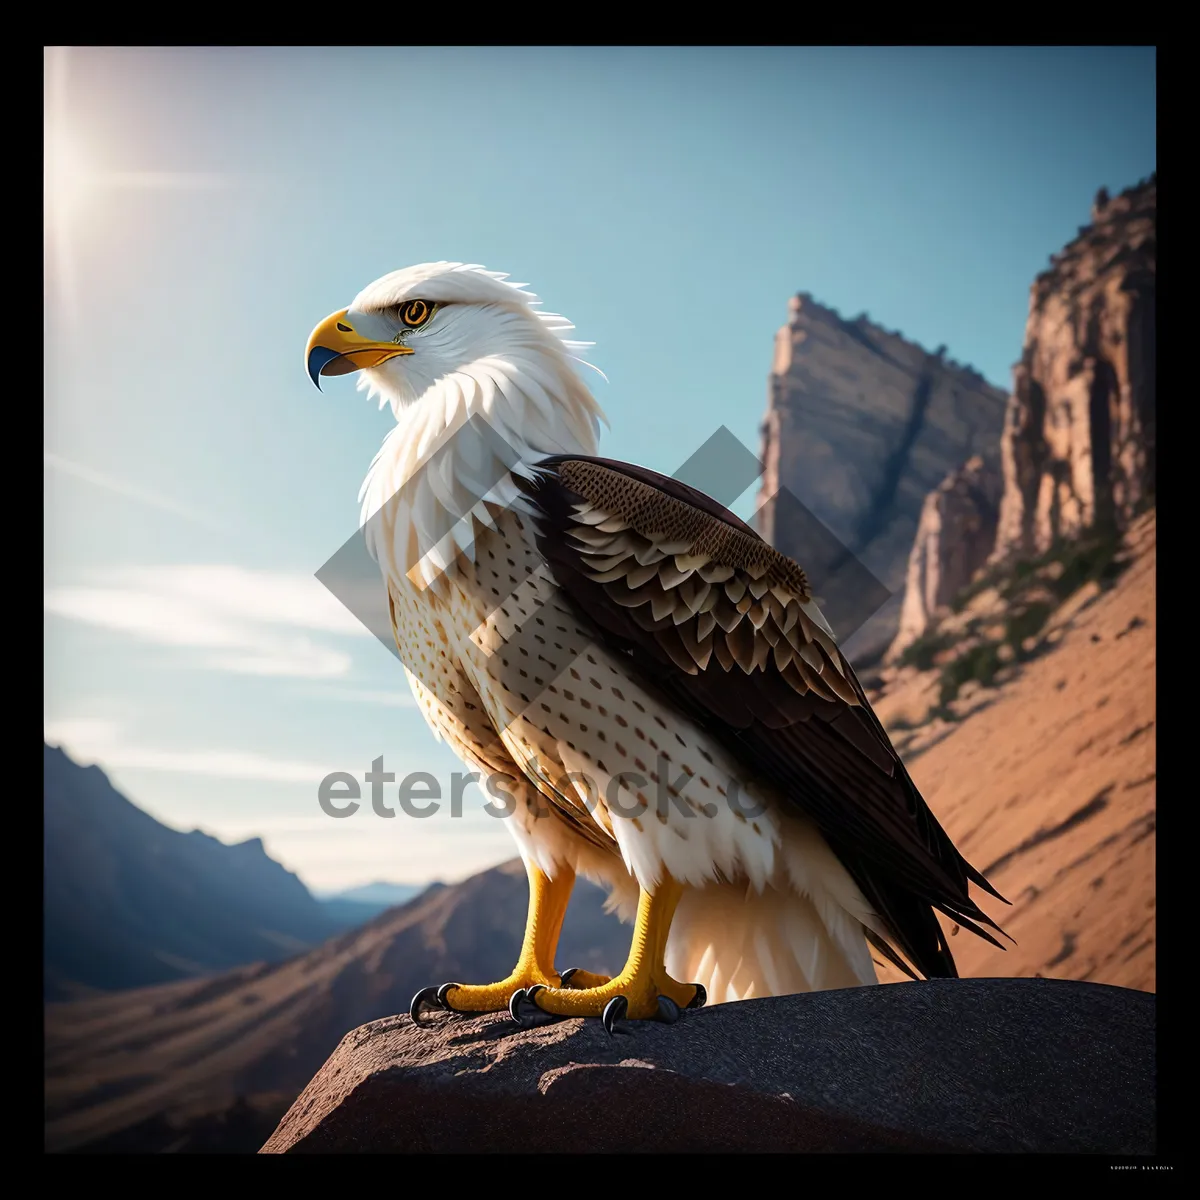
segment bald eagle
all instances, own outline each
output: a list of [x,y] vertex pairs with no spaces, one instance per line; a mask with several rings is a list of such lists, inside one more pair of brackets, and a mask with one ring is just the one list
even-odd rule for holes
[[[969,882],[1003,899],[954,847],[906,771],[817,604],[806,573],[708,495],[652,471],[597,455],[602,412],[583,379],[572,325],[507,276],[470,264],[437,262],[386,274],[315,328],[305,351],[310,378],[361,372],[360,386],[390,405],[397,420],[371,465],[360,496],[365,536],[382,572],[397,649],[425,719],[502,801],[530,883],[528,917],[519,959],[509,977],[487,985],[450,982],[417,993],[411,1012],[509,1010],[524,1023],[560,1016],[601,1016],[610,1032],[619,1018],[675,1020],[687,1006],[876,983],[871,948],[913,977],[954,977],[957,969],[935,913],[992,942],[997,927],[969,896]],[[577,873],[598,881],[634,929],[627,961],[613,978],[556,966],[557,940]]]

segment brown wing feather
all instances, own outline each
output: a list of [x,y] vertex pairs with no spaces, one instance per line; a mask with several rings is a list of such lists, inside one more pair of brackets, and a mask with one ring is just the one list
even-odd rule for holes
[[539,463],[534,480],[521,483],[535,508],[538,541],[560,586],[578,608],[630,655],[633,663],[685,712],[770,778],[786,797],[815,822],[888,926],[901,950],[924,975],[954,975],[954,962],[931,909],[938,909],[980,936],[995,941],[982,925],[997,928],[969,897],[968,880],[1001,897],[957,851],[921,797],[814,603],[803,571],[709,497],[648,470],[604,459],[559,456]]

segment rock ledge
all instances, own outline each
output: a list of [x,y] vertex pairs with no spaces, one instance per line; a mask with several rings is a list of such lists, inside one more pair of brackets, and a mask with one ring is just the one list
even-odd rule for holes
[[1104,985],[1053,980],[991,979],[922,982],[754,1000],[687,1013],[677,1025],[635,1024],[630,1035],[608,1039],[597,1021],[572,1020],[534,1030],[519,1030],[504,1013],[472,1018],[435,1015],[426,1030],[416,1031],[406,1015],[373,1022],[348,1034],[283,1119],[262,1153],[441,1151],[651,1151],[1002,1152],[1152,1154],[1155,1146],[1155,996]]

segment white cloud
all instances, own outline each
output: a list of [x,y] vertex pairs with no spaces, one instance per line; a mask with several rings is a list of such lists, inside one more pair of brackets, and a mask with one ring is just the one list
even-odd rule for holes
[[66,718],[45,723],[44,736],[48,743],[62,746],[75,760],[84,764],[97,763],[106,770],[134,769],[261,782],[317,784],[328,774],[340,768],[327,764],[277,758],[249,752],[212,749],[180,750],[145,747],[125,742],[116,722],[95,718]]
[[52,587],[45,593],[44,608],[55,615],[112,630],[155,644],[200,650],[199,664],[210,669],[246,674],[322,679],[344,677],[352,667],[351,655],[315,641],[311,633],[369,638],[371,633],[312,575],[255,570],[224,564],[125,569],[110,573],[98,584]]
[[90,764],[98,761],[100,754],[117,740],[118,726],[116,722],[101,718],[83,717],[44,721],[44,736],[47,743],[62,745],[75,758]]
[[156,492],[127,482],[49,452],[44,452],[44,465],[60,473],[82,481],[114,494],[122,496],[154,509],[177,516],[216,532],[227,532],[222,526],[200,511]]
[[[202,604],[214,611],[238,618],[323,632],[365,637],[370,633],[357,618],[313,576],[297,572],[280,572],[249,569],[233,565],[211,564],[128,569],[117,573],[117,578],[156,593]],[[377,586],[382,595],[383,584],[381,579]]]

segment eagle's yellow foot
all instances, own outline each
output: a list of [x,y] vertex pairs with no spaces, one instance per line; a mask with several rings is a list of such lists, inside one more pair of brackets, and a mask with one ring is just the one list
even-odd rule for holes
[[509,1007],[510,1014],[522,1025],[529,1026],[545,1023],[547,1017],[575,1017],[600,1016],[607,1033],[613,1034],[617,1021],[624,1019],[654,1019],[673,1024],[685,1008],[697,1008],[705,1004],[706,994],[700,985],[680,983],[663,974],[656,976],[644,970],[638,973],[623,972],[603,985],[580,990],[555,988],[537,984],[513,995]]
[[562,987],[567,987],[578,990],[595,988],[600,987],[610,982],[611,976],[596,974],[580,968],[569,968],[561,974]]
[[[516,966],[507,978],[495,984],[479,986],[449,982],[437,987],[425,987],[412,998],[409,1011],[412,1021],[419,1024],[425,1011],[477,1013],[506,1010],[513,994],[532,987],[563,987],[566,980],[553,968],[554,955],[574,880],[574,871],[561,866],[552,880],[535,865],[528,864],[529,906],[525,935]],[[603,977],[588,976],[599,981]]]
[[484,1013],[508,1009],[514,994],[537,988],[562,988],[579,989],[600,987],[610,982],[609,976],[595,974],[579,968],[571,968],[558,975],[532,967],[519,973],[515,972],[503,981],[491,985],[477,986],[449,982],[437,987],[427,987],[417,994],[410,1005],[410,1017],[418,1022],[425,1011],[443,1011],[469,1013]]
[[464,985],[451,981],[438,987],[427,987],[417,993],[410,1005],[410,1015],[415,1022],[420,1021],[422,1014],[428,1010],[470,1013],[483,1013],[508,1009],[510,997],[517,991],[535,986],[556,987],[561,985],[561,977],[536,971],[511,974],[507,979],[491,985]]
[[683,887],[671,877],[666,875],[653,892],[641,891],[629,957],[623,970],[611,980],[595,986],[578,989],[555,988],[537,984],[513,994],[509,1007],[510,1014],[522,1025],[542,1024],[552,1016],[567,1017],[601,1016],[607,1033],[613,1034],[616,1021],[626,1017],[633,1019],[657,1019],[669,1022],[677,1020],[683,1008],[700,1007],[707,999],[701,985],[680,983],[667,974],[663,960],[671,921]]

